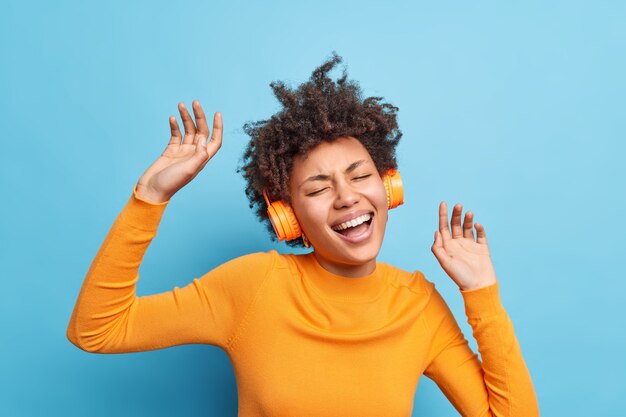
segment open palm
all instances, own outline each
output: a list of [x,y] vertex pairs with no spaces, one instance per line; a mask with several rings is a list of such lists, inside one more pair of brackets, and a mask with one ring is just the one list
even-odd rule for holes
[[435,240],[431,248],[433,253],[444,270],[462,290],[470,290],[485,287],[496,283],[497,281],[487,242],[486,234],[482,225],[477,222],[474,226],[476,230],[476,240],[474,237],[472,225],[473,212],[466,212],[464,222],[461,226],[462,204],[454,205],[451,222],[452,234],[448,225],[448,214],[446,202],[441,202],[439,208],[439,229],[435,234]]
[[221,114],[217,111],[214,116],[211,140],[207,142],[209,131],[205,115],[199,102],[195,100],[192,104],[195,120],[195,124],[183,102],[178,105],[184,128],[184,138],[182,135],[175,116],[169,118],[171,133],[170,141],[160,157],[149,167],[139,180],[137,184],[138,194],[150,201],[167,201],[180,189],[194,178],[221,147],[223,130]]

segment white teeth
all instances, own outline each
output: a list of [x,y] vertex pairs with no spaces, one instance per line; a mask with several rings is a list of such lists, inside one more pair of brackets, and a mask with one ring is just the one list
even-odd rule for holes
[[346,222],[342,223],[339,225],[332,227],[332,229],[337,231],[344,230],[348,228],[357,226],[371,219],[371,215],[369,214],[365,214]]

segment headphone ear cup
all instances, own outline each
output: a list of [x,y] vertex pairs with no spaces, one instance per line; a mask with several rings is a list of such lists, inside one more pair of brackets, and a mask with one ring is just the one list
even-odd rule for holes
[[389,169],[385,174],[382,179],[384,184],[387,196],[388,209],[393,209],[404,203],[404,189],[401,177],[398,171],[393,169]]
[[277,201],[270,203],[266,191],[263,192],[268,207],[267,214],[279,241],[296,239],[302,235],[301,229],[291,206],[281,201]]

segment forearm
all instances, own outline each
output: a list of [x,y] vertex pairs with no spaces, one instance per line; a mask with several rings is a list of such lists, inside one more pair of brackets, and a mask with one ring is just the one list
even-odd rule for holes
[[84,280],[67,329],[67,336],[70,341],[83,350],[95,352],[106,352],[107,344],[119,334],[121,328],[128,319],[129,310],[136,299],[136,283],[139,277],[138,271],[144,255],[156,233],[158,225],[168,202],[153,204],[140,200],[135,193],[129,200],[111,228],[92,263]]
[[465,303],[466,314],[473,331],[473,335],[477,342],[479,352],[481,356],[484,382],[488,393],[489,408],[493,416],[521,416],[526,417],[539,416],[538,405],[531,378],[523,357],[511,320],[501,304],[498,283],[478,290],[462,292]]

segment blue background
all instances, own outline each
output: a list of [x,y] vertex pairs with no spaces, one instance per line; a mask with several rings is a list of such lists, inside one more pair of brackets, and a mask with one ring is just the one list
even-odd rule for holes
[[[626,4],[618,1],[436,2],[241,2],[236,1],[48,2],[4,1],[0,15],[1,211],[1,300],[0,415],[181,416],[236,415],[237,395],[233,369],[225,353],[214,346],[191,345],[135,354],[93,355],[73,347],[64,335],[83,277],[111,225],[130,196],[135,182],[164,149],[169,138],[168,115],[177,114],[176,103],[199,99],[208,114],[221,110],[225,125],[224,145],[216,158],[172,199],[140,270],[139,296],[181,287],[222,262],[246,253],[276,248],[288,253],[288,246],[271,243],[247,205],[242,178],[236,172],[247,138],[241,127],[245,122],[267,118],[280,108],[268,85],[278,79],[297,86],[335,49],[344,59],[350,78],[359,81],[366,96],[381,95],[400,108],[399,123],[404,135],[397,152],[406,190],[406,204],[393,212],[379,259],[409,270],[420,269],[441,291],[475,349],[463,311],[462,297],[430,252],[439,202],[462,203],[485,226],[506,309],[511,316],[545,416],[623,415],[626,334],[624,322],[624,153],[626,73]],[[456,412],[432,381],[422,377],[415,397],[414,416],[455,416]]]

